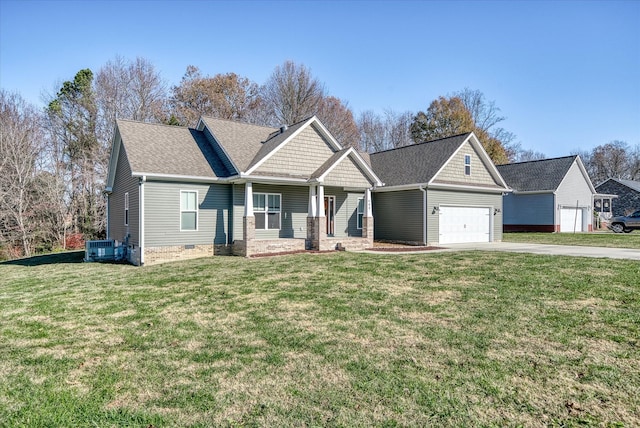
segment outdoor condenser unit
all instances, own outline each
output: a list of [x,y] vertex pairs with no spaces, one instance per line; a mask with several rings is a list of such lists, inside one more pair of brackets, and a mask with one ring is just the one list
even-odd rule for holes
[[86,241],[86,247],[85,260],[86,262],[103,261],[111,261],[115,260],[115,254],[116,248],[114,240],[94,240],[92,241]]

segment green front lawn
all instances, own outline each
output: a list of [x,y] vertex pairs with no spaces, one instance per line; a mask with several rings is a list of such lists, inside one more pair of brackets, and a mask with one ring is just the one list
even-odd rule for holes
[[640,249],[640,231],[634,231],[627,234],[616,234],[612,232],[572,233],[503,233],[503,242],[530,243],[561,245],[593,246],[596,247],[621,248],[629,248]]
[[640,263],[633,261],[557,257],[491,252],[380,254],[346,253],[296,255],[255,259],[219,257],[140,268],[123,265],[91,264],[42,264],[34,266],[0,264],[0,426],[101,426],[450,426],[640,426]]

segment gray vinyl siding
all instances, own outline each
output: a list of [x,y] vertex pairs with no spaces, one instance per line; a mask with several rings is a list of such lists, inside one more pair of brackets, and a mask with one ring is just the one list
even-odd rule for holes
[[410,190],[393,192],[377,192],[373,194],[374,234],[374,239],[419,242],[423,242],[423,192],[418,189],[414,190]]
[[237,174],[236,170],[233,166],[231,162],[225,154],[223,150],[213,136],[208,128],[204,127],[203,131],[206,137],[211,144],[216,154],[219,158],[227,170],[231,175]]
[[[149,247],[199,244],[197,245],[223,244],[228,243],[229,220],[229,211],[231,204],[231,186],[222,184],[200,184],[150,181],[145,183],[145,245]],[[180,195],[182,190],[187,191],[197,191],[198,197],[198,206],[197,231],[180,231]]]
[[504,225],[554,225],[554,195],[551,193],[520,195],[511,193],[503,197],[504,210]]
[[361,237],[362,233],[361,229],[357,229],[357,208],[358,198],[363,198],[365,193],[347,193],[340,188],[332,187],[325,187],[324,192],[325,196],[335,196],[336,200],[336,204],[334,230],[334,237]]
[[[502,209],[502,197],[501,193],[494,194],[490,193],[472,192],[443,190],[427,189],[427,242],[434,244],[439,242],[439,210],[434,211],[432,207],[449,206],[458,206],[487,207],[492,208],[492,241],[502,241],[503,220]],[[495,212],[497,208],[501,212]]]
[[[129,235],[129,243],[135,245],[139,245],[139,179],[131,176],[132,174],[124,146],[121,146],[119,151],[112,193],[108,196],[109,200],[109,239],[117,240],[124,243]],[[125,224],[125,193],[129,192],[129,223],[127,227]]]
[[[307,239],[306,226],[306,220],[308,212],[308,206],[309,188],[305,186],[278,186],[253,183],[253,193],[272,193],[281,195],[281,226],[280,230],[256,230],[255,237],[259,239],[298,238],[303,239]],[[244,192],[245,185],[236,185],[234,188],[234,200],[233,239],[243,240]]]

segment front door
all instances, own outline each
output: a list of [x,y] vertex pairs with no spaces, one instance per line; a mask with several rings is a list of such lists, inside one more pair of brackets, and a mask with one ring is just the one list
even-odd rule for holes
[[324,207],[326,218],[326,231],[328,236],[333,236],[335,231],[335,196],[325,196],[324,201]]

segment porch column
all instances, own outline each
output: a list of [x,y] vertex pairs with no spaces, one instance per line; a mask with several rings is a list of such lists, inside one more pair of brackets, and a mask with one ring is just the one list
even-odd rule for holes
[[245,207],[244,216],[247,217],[252,217],[254,216],[253,209],[253,200],[252,183],[248,181],[245,185],[245,199],[244,203]]
[[317,201],[316,186],[310,186],[309,191],[309,200],[308,213],[308,217],[314,217],[316,216],[317,208]]
[[324,186],[322,185],[318,185],[317,198],[318,202],[317,205],[317,217],[325,217],[324,202]]
[[255,220],[253,208],[253,200],[252,183],[248,181],[245,185],[245,199],[244,203],[245,207],[243,221],[243,227],[244,249],[243,253],[245,257],[249,257],[254,253],[253,248],[253,242],[255,238]]
[[362,222],[362,237],[368,240],[371,247],[373,244],[373,238],[374,228],[373,224],[372,201],[371,189],[367,188],[365,191],[364,206],[365,204]]

